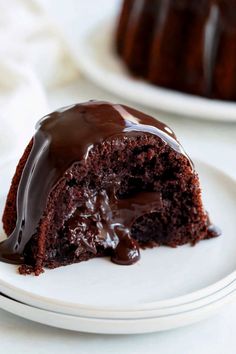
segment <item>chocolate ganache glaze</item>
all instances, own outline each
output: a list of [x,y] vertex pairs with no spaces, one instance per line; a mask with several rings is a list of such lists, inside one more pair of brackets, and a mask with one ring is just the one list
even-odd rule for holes
[[[46,206],[49,194],[55,188],[62,177],[73,164],[82,161],[86,161],[90,151],[93,147],[109,138],[121,135],[129,136],[149,133],[159,137],[176,151],[186,156],[192,168],[192,163],[177,140],[172,130],[162,123],[147,115],[126,106],[99,101],[90,101],[86,103],[78,104],[55,111],[38,122],[33,140],[33,145],[22,174],[17,193],[17,220],[15,228],[10,237],[0,244],[0,260],[18,264],[24,263],[24,250],[31,237],[36,233]],[[118,200],[112,189],[95,194],[88,195],[86,206],[90,209],[92,217],[103,214],[103,223],[96,222],[104,245],[114,250],[112,259],[115,263],[124,264],[131,264],[139,259],[139,247],[136,241],[130,237],[131,226],[137,218],[147,213],[158,211],[162,205],[161,194],[154,192],[141,192],[130,198]],[[84,239],[85,246],[92,252],[96,251]],[[69,222],[70,231],[75,227],[72,218]],[[80,210],[80,216],[85,222],[88,215],[84,215]]]

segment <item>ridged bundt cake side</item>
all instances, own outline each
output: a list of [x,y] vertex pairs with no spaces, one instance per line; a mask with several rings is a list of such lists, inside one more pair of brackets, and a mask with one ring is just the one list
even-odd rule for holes
[[223,0],[124,0],[116,35],[116,47],[119,55],[129,70],[136,76],[143,78],[156,85],[197,95],[226,100],[236,100],[236,2]]
[[236,100],[236,1],[218,0],[216,3],[215,13],[218,11],[217,31],[216,42],[213,46],[214,60],[214,65],[212,65],[212,97],[228,100]]

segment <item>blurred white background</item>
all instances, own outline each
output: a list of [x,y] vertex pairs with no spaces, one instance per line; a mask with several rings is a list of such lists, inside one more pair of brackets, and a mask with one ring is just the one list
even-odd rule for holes
[[[56,108],[80,101],[91,99],[104,99],[120,102],[119,98],[100,89],[87,80],[80,71],[75,59],[75,53],[79,56],[79,37],[84,35],[98,22],[117,13],[121,0],[0,0],[0,71],[0,100],[1,104],[0,121],[0,164],[6,160],[20,155],[27,141],[33,132],[35,123],[42,115]],[[235,331],[236,323],[236,305],[232,304],[226,307],[216,316],[199,324],[169,332],[134,336],[102,336],[76,333],[54,329],[26,321],[0,310],[0,337],[2,353],[79,353],[135,353],[194,354],[231,354],[235,353],[236,343]],[[196,156],[223,169],[236,177],[236,125],[194,120],[162,114],[142,107],[138,107],[162,119],[175,130],[179,138],[191,156]]]

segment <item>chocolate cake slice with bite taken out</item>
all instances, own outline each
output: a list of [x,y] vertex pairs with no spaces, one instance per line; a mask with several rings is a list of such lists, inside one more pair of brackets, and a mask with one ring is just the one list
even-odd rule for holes
[[197,241],[218,235],[212,226],[202,203],[198,177],[193,165],[176,138],[172,130],[157,120],[143,113],[123,105],[97,101],[91,101],[64,108],[45,117],[38,123],[36,132],[26,149],[16,169],[9,192],[3,216],[3,225],[8,238],[0,244],[0,257],[2,261],[20,264],[19,271],[23,274],[34,272],[37,276],[43,271],[43,267],[53,268],[102,256],[110,256],[114,263],[128,265],[137,261],[140,256],[139,247],[165,245],[173,247],[187,243],[195,244]]

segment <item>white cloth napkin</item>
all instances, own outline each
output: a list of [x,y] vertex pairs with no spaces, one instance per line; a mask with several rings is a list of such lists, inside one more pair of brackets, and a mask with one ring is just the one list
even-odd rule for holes
[[0,60],[0,141],[0,164],[14,157],[19,157],[23,152],[23,150],[32,135],[34,131],[35,122],[43,115],[47,113],[48,108],[46,98],[42,87],[33,70],[22,63],[18,64],[16,61],[1,57]]
[[34,127],[37,120],[47,113],[49,109],[47,104],[46,89],[54,86],[63,84],[70,80],[75,78],[77,74],[77,69],[72,56],[60,32],[54,23],[47,16],[35,0],[0,0],[0,164],[9,159],[13,156],[18,157],[22,154],[23,150],[34,131]]

